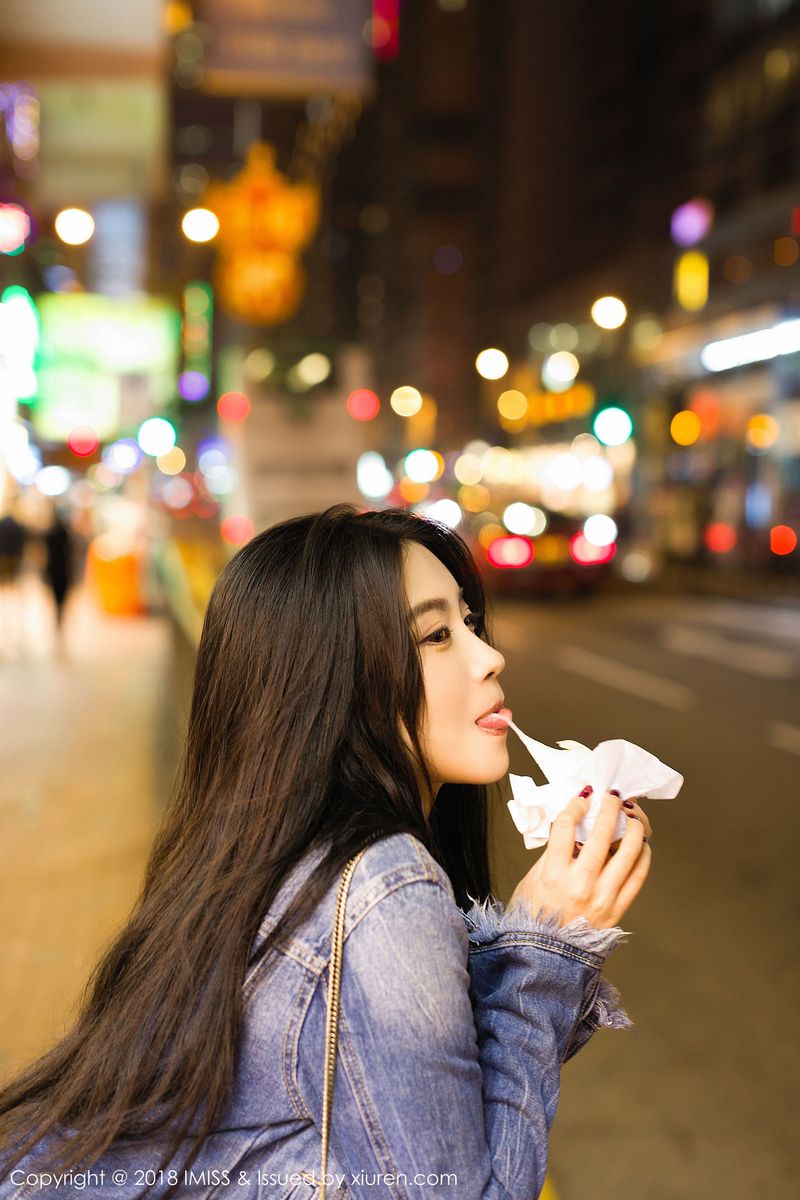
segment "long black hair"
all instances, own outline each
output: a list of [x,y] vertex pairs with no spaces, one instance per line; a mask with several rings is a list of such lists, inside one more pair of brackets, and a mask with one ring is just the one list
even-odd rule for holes
[[147,1137],[164,1130],[173,1140],[162,1166],[189,1132],[193,1147],[188,1166],[223,1113],[233,1087],[242,1019],[242,987],[256,933],[286,875],[313,846],[326,847],[319,867],[260,950],[264,954],[278,931],[286,937],[308,918],[351,856],[370,837],[407,831],[417,837],[446,870],[460,906],[489,895],[487,791],[484,785],[443,784],[431,809],[422,801],[420,781],[432,788],[419,739],[425,701],[422,674],[403,583],[403,547],[416,541],[432,552],[458,581],[471,611],[485,618],[485,598],[480,574],[464,541],[449,528],[399,509],[360,511],[352,505],[337,505],[325,511],[283,522],[254,537],[230,561],[213,587],[198,649],[186,743],[175,792],[155,841],[134,913],[93,972],[75,1028],[63,1040],[0,1093],[0,1129],[13,1166],[46,1136],[49,1166],[65,1169],[91,1166],[117,1139]]

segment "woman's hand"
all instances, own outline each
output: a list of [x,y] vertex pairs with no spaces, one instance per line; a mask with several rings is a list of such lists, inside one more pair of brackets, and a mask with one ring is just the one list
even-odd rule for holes
[[[586,841],[574,858],[576,828],[588,810],[590,799],[581,795],[575,797],[553,822],[549,841],[544,851],[514,890],[508,908],[519,898],[526,899],[534,915],[542,908],[549,914],[559,913],[563,925],[580,915],[596,928],[606,928],[616,925],[635,899],[645,882],[651,864],[650,823],[638,805],[627,809],[616,795],[608,792],[602,800],[594,826]],[[630,815],[624,837],[616,842],[612,841],[620,811]]]

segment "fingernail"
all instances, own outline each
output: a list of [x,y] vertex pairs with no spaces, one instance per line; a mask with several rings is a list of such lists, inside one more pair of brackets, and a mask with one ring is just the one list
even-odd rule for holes
[[640,820],[639,816],[637,814],[628,812],[629,813],[626,813],[629,819]]
[[593,792],[593,788],[591,785],[587,785],[580,793],[581,798],[588,798]]
[[610,789],[610,794],[616,796],[617,798],[621,798],[621,794],[618,790],[614,789]]
[[[629,800],[622,800],[623,807],[627,809],[633,809],[635,806],[633,801]],[[613,794],[618,794],[617,792]]]
[[572,854],[572,858],[578,858],[579,854],[583,844],[575,844]]
[[645,844],[649,844],[649,840],[646,836],[642,839]]

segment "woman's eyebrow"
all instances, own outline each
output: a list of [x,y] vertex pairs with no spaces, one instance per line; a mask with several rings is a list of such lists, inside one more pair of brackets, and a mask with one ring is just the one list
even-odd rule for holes
[[[443,598],[437,597],[422,601],[413,607],[411,611],[411,617],[415,620],[430,611],[436,611],[447,612],[450,606],[449,602]],[[463,595],[463,588],[459,588],[458,595],[458,603],[461,602]]]

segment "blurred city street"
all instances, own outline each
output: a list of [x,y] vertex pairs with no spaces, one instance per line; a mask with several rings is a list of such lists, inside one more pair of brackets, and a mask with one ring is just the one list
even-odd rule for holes
[[151,617],[105,618],[85,591],[75,594],[66,617],[63,646],[54,646],[51,609],[43,590],[30,579],[25,588],[21,639],[0,648],[0,760],[2,764],[2,792],[0,796],[0,952],[6,967],[0,975],[0,1076],[5,1078],[47,1048],[64,1030],[100,949],[122,924],[135,899],[160,811],[157,784],[162,725],[168,716],[160,711],[168,632],[164,621]]
[[[569,738],[591,745],[620,735],[646,747],[687,777],[679,798],[644,803],[653,824],[653,865],[648,885],[622,923],[634,936],[610,958],[607,969],[637,1027],[634,1032],[602,1034],[562,1072],[562,1098],[553,1135],[553,1174],[562,1200],[644,1197],[655,1200],[764,1195],[774,1200],[791,1200],[797,1194],[796,1113],[800,1099],[797,1045],[791,1034],[800,975],[797,950],[798,772],[800,763],[800,615],[796,607],[764,606],[700,597],[647,596],[626,602],[593,602],[554,606],[502,605],[496,621],[498,643],[508,659],[503,688],[520,729],[550,744]],[[525,851],[507,812],[501,812],[496,857],[500,891],[506,896],[534,855]],[[511,737],[511,771],[538,774],[523,746]]]

